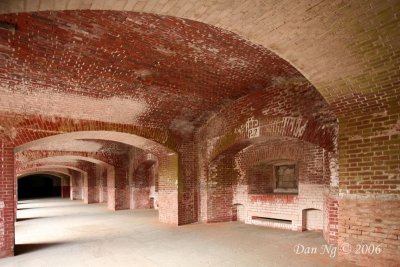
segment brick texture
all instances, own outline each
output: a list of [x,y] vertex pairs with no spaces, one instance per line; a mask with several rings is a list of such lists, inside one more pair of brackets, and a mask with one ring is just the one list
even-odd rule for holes
[[[320,230],[329,244],[375,244],[384,248],[381,254],[340,253],[339,258],[363,266],[380,265],[395,266],[400,261],[398,227],[400,192],[400,141],[399,44],[399,1],[275,1],[175,1],[19,0],[7,0],[0,3],[0,138],[1,143],[0,186],[0,257],[13,255],[15,210],[15,180],[20,174],[65,170],[70,176],[70,197],[90,203],[101,202],[113,210],[133,208],[158,208],[160,221],[176,225],[198,222],[242,221],[248,223],[299,231]],[[273,194],[271,163],[285,160],[296,163],[299,181],[297,194]]]
[[16,180],[14,179],[15,175],[14,164],[14,158],[13,147],[11,143],[5,140],[1,140],[0,145],[1,145],[0,168],[0,176],[1,174],[0,187],[0,257],[10,256],[14,254],[14,235],[15,231],[14,227],[14,223],[16,216],[16,207],[15,209],[16,193],[15,186]]

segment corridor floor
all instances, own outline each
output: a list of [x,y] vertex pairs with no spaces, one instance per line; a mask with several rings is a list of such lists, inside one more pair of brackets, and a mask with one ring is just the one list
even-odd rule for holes
[[[194,224],[177,227],[159,223],[156,210],[127,210],[114,212],[107,210],[105,204],[94,204],[86,205],[81,201],[75,201],[53,198],[19,201],[16,226],[16,256],[0,260],[0,266],[57,266],[141,266],[185,266],[189,267],[202,266],[339,266],[337,262],[326,254],[296,254],[293,249],[299,244],[309,247],[317,247],[319,253],[321,246],[325,244],[321,233],[309,232],[301,233],[248,225],[238,222],[207,224]],[[340,266],[346,266],[341,262]]]

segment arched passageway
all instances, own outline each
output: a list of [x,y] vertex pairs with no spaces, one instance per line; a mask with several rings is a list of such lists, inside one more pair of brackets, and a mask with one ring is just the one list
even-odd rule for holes
[[392,219],[398,218],[399,192],[399,117],[398,67],[399,5],[394,1],[343,2],[317,1],[281,2],[249,1],[129,1],[67,0],[13,1],[0,2],[0,164],[0,241],[0,257],[13,255],[15,214],[16,174],[36,168],[52,168],[57,165],[69,170],[71,197],[95,205],[106,202],[113,211],[159,206],[159,221],[175,225],[234,221],[299,231],[321,227],[311,221],[321,221],[325,242],[331,245],[349,244],[354,247],[371,237],[386,248],[379,256],[339,252],[341,258],[362,265],[389,265],[398,262],[397,234],[392,232]]

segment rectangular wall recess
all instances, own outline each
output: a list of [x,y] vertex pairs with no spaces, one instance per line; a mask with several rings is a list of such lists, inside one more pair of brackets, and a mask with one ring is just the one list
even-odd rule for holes
[[292,221],[290,220],[281,219],[266,217],[252,216],[252,220],[255,220],[265,222],[277,223],[286,224],[290,224],[288,225],[292,224]]

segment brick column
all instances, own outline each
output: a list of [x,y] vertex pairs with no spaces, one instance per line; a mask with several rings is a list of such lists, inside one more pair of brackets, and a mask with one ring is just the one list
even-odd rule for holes
[[234,168],[232,156],[229,155],[224,157],[218,158],[211,162],[209,166],[209,180],[207,186],[207,222],[217,222],[232,221],[233,217],[233,195],[232,182],[234,174],[233,168]]
[[89,166],[85,169],[87,170],[87,174],[84,178],[83,183],[83,197],[84,203],[89,204],[98,202],[98,192],[96,188],[96,184],[97,176],[96,178],[97,172],[96,167],[94,166]]
[[99,199],[99,203],[107,203],[107,169],[101,169],[101,172],[98,177],[98,189]]
[[114,210],[118,210],[129,209],[129,195],[128,176],[127,178],[128,172],[127,164],[128,160],[127,159],[124,161],[119,161],[114,163],[114,171],[108,170],[107,177],[107,193],[108,191],[107,199],[107,203],[108,209]]
[[14,255],[14,247],[15,229],[14,225],[15,221],[16,201],[15,179],[14,160],[13,147],[11,143],[3,139],[0,142],[0,258]]
[[177,225],[179,225],[178,202],[178,154],[172,154],[167,156],[161,157],[159,160],[159,193],[158,197],[159,209],[159,220],[162,222]]
[[129,196],[128,173],[128,167],[129,157],[122,157],[118,159],[115,159],[114,166],[114,170],[107,170],[107,205],[108,209],[113,210],[122,210],[129,209]]
[[135,172],[133,175],[133,185],[131,189],[131,194],[132,198],[131,209],[143,209],[150,208],[151,205],[150,200],[150,167],[146,166],[146,164],[142,164]]
[[75,171],[73,171],[71,176],[70,183],[70,191],[71,189],[70,198],[72,200],[82,200],[83,198],[82,194],[83,182],[84,176],[88,174],[84,173],[82,173]]
[[198,222],[199,208],[199,187],[197,163],[198,161],[197,145],[195,144],[195,140],[190,139],[186,141],[180,146],[179,151],[179,173],[178,194],[179,216],[179,225],[188,224]]
[[71,177],[66,177],[68,176],[64,177],[63,177],[61,181],[61,197],[64,198],[70,198],[70,181]]

